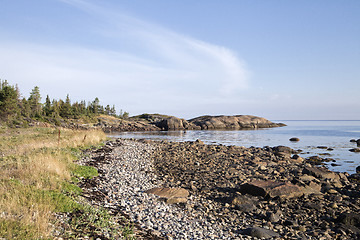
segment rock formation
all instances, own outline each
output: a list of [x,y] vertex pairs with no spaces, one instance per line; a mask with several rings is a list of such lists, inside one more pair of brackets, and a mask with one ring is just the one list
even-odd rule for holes
[[203,116],[199,117],[189,120],[189,122],[206,130],[209,129],[248,129],[267,128],[284,126],[286,125],[282,124],[274,123],[264,118],[248,115],[238,115],[234,116]]

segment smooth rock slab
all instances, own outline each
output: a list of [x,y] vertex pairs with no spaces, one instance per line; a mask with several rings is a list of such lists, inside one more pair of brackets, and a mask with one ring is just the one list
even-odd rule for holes
[[145,193],[152,194],[156,195],[160,197],[169,199],[170,198],[185,198],[189,196],[189,192],[185,189],[181,188],[161,188],[158,187],[145,191]]
[[240,189],[242,193],[245,193],[256,196],[270,196],[271,198],[275,197],[290,198],[301,196],[303,192],[301,188],[293,184],[286,182],[265,181],[259,180],[254,180],[254,181],[247,183],[243,184]]
[[303,169],[303,173],[306,174],[313,176],[320,179],[326,179],[339,180],[339,176],[335,173],[328,170],[324,168],[306,167]]

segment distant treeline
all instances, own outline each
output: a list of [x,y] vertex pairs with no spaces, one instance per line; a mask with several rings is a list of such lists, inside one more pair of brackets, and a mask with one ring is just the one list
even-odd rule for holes
[[52,122],[59,122],[60,119],[70,119],[91,118],[100,114],[123,118],[127,118],[129,114],[121,110],[118,116],[114,105],[110,107],[109,105],[105,106],[100,105],[100,101],[97,97],[91,102],[81,101],[72,103],[68,94],[65,100],[60,99],[60,100],[51,99],[48,95],[46,96],[45,103],[41,103],[41,97],[39,87],[35,86],[32,90],[28,99],[21,96],[17,83],[15,86],[10,85],[6,80],[0,80],[0,120],[5,122],[27,119],[31,119],[42,120]]

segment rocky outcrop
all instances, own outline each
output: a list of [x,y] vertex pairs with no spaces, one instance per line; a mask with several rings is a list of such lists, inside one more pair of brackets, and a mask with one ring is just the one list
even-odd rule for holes
[[193,124],[188,122],[187,120],[178,118],[176,117],[171,116],[165,118],[160,121],[156,122],[155,125],[163,130],[167,130],[165,131],[172,130],[188,130],[201,129],[201,128]]
[[234,116],[203,116],[199,117],[189,120],[189,123],[193,124],[200,127],[200,128],[205,130],[210,129],[248,129],[267,128],[285,126],[285,124],[278,123],[274,123],[264,118],[248,115],[238,115]]
[[99,117],[98,119],[98,123],[94,125],[95,127],[100,128],[105,132],[109,133],[110,132],[120,132],[139,131],[157,131],[161,130],[160,128],[146,121],[142,120],[128,120],[115,118],[105,117]]
[[278,123],[274,123],[266,119],[259,117],[247,115],[227,116],[203,116],[189,120],[182,119],[177,117],[158,114],[144,114],[126,119],[121,119],[103,115],[98,118],[98,122],[95,124],[81,124],[75,122],[66,127],[77,129],[93,129],[100,128],[106,132],[118,132],[141,131],[158,131],[181,130],[197,130],[220,129],[250,129],[265,128],[285,126],[284,124]]

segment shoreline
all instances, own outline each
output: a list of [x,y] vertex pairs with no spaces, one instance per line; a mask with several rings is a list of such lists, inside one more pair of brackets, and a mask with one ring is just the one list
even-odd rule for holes
[[[295,151],[287,147],[261,148],[251,148],[217,145],[205,145],[201,141],[191,142],[174,142],[142,140],[117,139],[107,142],[103,149],[96,153],[91,153],[91,157],[81,163],[98,167],[100,176],[95,179],[96,187],[92,187],[93,192],[101,191],[107,200],[96,204],[120,209],[134,223],[139,227],[138,232],[145,231],[150,239],[248,239],[249,236],[278,237],[286,239],[294,238],[353,239],[360,236],[360,217],[358,213],[360,208],[360,184],[348,181],[349,174],[332,172],[312,165],[296,155]],[[144,192],[155,187],[181,188],[188,191],[190,195],[186,200],[175,204],[168,204],[166,199]]]

